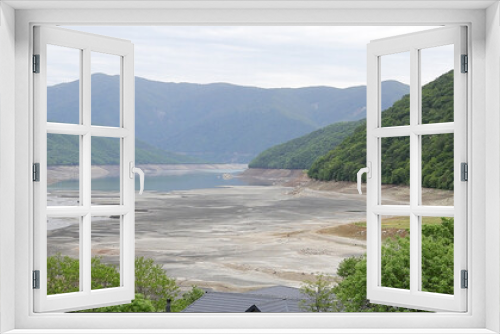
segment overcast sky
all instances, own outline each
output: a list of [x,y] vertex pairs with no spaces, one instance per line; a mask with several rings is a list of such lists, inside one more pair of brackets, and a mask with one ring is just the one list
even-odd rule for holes
[[[371,40],[429,29],[432,27],[324,27],[318,26],[270,27],[243,27],[221,26],[188,27],[184,26],[159,27],[66,27],[92,33],[131,40],[135,46],[135,75],[156,81],[202,83],[225,82],[241,85],[263,87],[290,87],[321,86],[346,87],[366,84],[366,46]],[[77,60],[65,52],[59,50],[49,55],[49,64],[52,71],[48,85],[76,79]],[[426,67],[423,81],[426,82],[451,69],[452,48],[444,48],[429,55],[427,63],[434,65]],[[392,56],[391,62],[383,61],[382,66],[383,79],[395,79],[409,84],[407,55]],[[116,74],[116,65],[107,65],[103,57],[92,64],[92,71]]]

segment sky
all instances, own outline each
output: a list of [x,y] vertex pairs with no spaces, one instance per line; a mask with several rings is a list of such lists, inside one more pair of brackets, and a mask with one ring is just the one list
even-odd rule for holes
[[[210,83],[223,82],[246,86],[269,88],[320,86],[329,86],[341,88],[366,85],[366,45],[372,40],[430,29],[435,27],[341,27],[307,26],[147,26],[122,27],[118,26],[88,26],[84,27],[64,27],[81,31],[130,40],[135,45],[135,75],[152,80],[168,82]],[[69,50],[53,47],[48,59],[49,70],[48,85],[77,80],[78,58]],[[430,81],[451,68],[452,47],[444,47],[428,53],[426,67],[423,65],[423,83]],[[388,61],[382,60],[382,78],[396,80],[409,84],[408,54],[386,56]],[[117,75],[117,59],[93,54],[92,71]]]

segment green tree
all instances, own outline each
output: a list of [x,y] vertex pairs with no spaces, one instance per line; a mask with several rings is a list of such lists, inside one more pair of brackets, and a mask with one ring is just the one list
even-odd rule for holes
[[182,295],[182,298],[175,300],[175,301],[172,306],[172,312],[180,312],[193,303],[205,294],[205,291],[195,286],[193,286],[190,291],[187,292]]
[[[180,290],[174,278],[169,278],[160,264],[155,263],[153,259],[138,256],[135,261],[135,273],[136,279],[135,286],[136,292],[135,299],[128,304],[84,310],[79,312],[165,312],[167,299],[173,300],[172,312],[180,312],[204,294],[203,290],[193,286],[191,290],[183,294],[181,298],[177,298]],[[57,254],[47,258],[47,294],[49,295],[73,292],[79,291],[79,274],[80,270],[79,260],[68,256]],[[102,263],[102,257],[92,257],[91,262],[91,269],[92,281],[91,286],[92,290],[114,287],[118,287],[120,283],[120,274],[115,265]]]
[[59,253],[54,256],[47,257],[47,295],[75,292],[79,291],[79,261],[73,258],[67,256],[63,256]]
[[[435,225],[422,225],[422,291],[453,294],[453,284],[454,280],[453,267],[453,250],[454,240],[453,236],[454,222],[453,218],[441,218],[441,224]],[[337,270],[337,275],[340,280],[339,284],[332,289],[341,305],[342,312],[407,312],[415,310],[369,303],[366,297],[366,256],[345,258],[340,264]],[[399,237],[386,239],[381,249],[382,261],[382,286],[404,289],[409,289],[410,285],[409,264],[409,235],[403,238]]]
[[147,299],[151,300],[156,310],[160,312],[164,312],[168,299],[174,301],[178,296],[180,290],[176,283],[175,279],[168,277],[161,264],[156,264],[152,258],[137,257],[135,261],[135,273],[136,277],[135,286],[136,292],[144,295]]
[[88,310],[80,311],[77,313],[87,313],[89,312],[104,313],[131,312],[156,312],[156,310],[151,301],[152,300],[145,299],[143,295],[139,294],[135,294],[135,298],[132,302],[128,304],[124,304],[113,306],[97,308]]
[[[63,256],[59,253],[54,256],[47,257],[47,295],[74,292],[79,291],[80,268],[78,260],[68,256]],[[108,264],[102,264],[102,257],[93,257],[91,260],[91,276],[92,280],[91,285],[92,290],[119,286],[120,282],[119,272],[117,271],[115,266]]]
[[97,289],[101,289],[115,287],[120,287],[120,276],[116,266],[112,264],[108,264],[102,263],[102,257],[96,257],[91,258],[91,276],[92,278],[91,287],[93,290]]
[[327,126],[312,132],[306,135],[269,148],[261,153],[249,163],[249,168],[284,169],[308,169],[316,159],[334,148],[341,143],[343,139],[352,134],[354,130],[362,121],[353,121],[349,122],[338,122]]
[[[309,177],[325,181],[356,181],[356,175],[359,169],[366,166],[366,123],[364,119],[361,124],[336,147],[314,161],[308,171]],[[422,135],[422,187],[453,190],[454,139],[453,134]],[[422,124],[430,123],[453,122],[453,70],[422,87]],[[410,146],[409,137],[381,138],[381,171],[382,183],[409,185],[409,164]],[[409,113],[410,95],[406,95],[382,113],[382,127],[409,125]]]
[[314,281],[308,280],[304,282],[300,289],[300,292],[309,298],[299,301],[299,307],[303,310],[309,312],[333,312],[338,311],[338,307],[333,288],[335,282],[332,277],[321,274],[316,276]]

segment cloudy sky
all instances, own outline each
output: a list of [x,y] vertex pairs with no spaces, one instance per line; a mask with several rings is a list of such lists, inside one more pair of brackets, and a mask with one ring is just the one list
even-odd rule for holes
[[[332,27],[310,26],[276,27],[271,26],[263,27],[206,26],[200,27],[175,26],[161,27],[111,27],[66,27],[87,32],[131,40],[135,46],[135,75],[149,79],[168,82],[211,83],[216,82],[225,82],[239,85],[263,87],[288,87],[323,86],[346,87],[366,84],[366,46],[371,40],[429,29],[432,27]],[[76,79],[77,72],[77,60],[75,56],[68,57],[64,50],[53,50],[49,56],[49,65],[52,70],[48,85]],[[409,84],[408,54],[392,56],[381,64],[383,79],[395,79]],[[451,68],[451,48],[429,52],[427,63],[434,65],[425,67],[423,82],[431,80]],[[92,71],[116,74],[116,66],[105,61],[103,57],[93,59]]]

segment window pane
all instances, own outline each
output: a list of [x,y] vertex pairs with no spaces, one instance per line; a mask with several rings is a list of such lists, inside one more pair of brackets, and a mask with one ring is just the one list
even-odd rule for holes
[[421,136],[422,146],[422,205],[453,206],[454,202],[454,133],[448,134],[425,135]]
[[422,245],[422,291],[450,294],[454,293],[454,218],[425,217],[421,217]]
[[120,257],[121,235],[121,221],[122,217],[118,215],[112,215],[110,216],[100,216],[92,217],[91,237],[92,251],[91,269],[92,273],[92,288],[93,290],[120,286]]
[[381,285],[384,287],[389,287],[409,290],[410,286],[410,218],[407,216],[380,216],[381,224]]
[[121,201],[120,159],[121,155],[120,138],[114,138],[92,137],[91,141],[92,169],[92,205],[120,205]]
[[71,217],[67,218],[56,217],[58,218],[47,218],[47,294],[49,295],[81,291],[80,290],[80,218]]
[[[402,99],[397,99],[391,98],[390,94],[395,94],[395,81],[409,85],[410,83],[410,52],[403,52],[403,53],[381,56],[381,67],[380,71],[381,87],[381,108],[382,112],[381,117],[382,127],[410,125],[410,107],[409,94],[405,95]],[[384,101],[392,101],[397,100],[393,106],[384,103]],[[385,113],[384,110],[391,107],[391,113]]]
[[80,140],[78,135],[47,134],[47,206],[75,206],[80,205]]
[[91,112],[92,125],[120,127],[120,85],[121,63],[121,57],[114,55],[92,52],[91,55],[91,69],[92,73],[91,80],[91,101],[92,114]]
[[77,49],[51,45],[47,45],[47,118],[48,122],[68,123],[77,124],[80,122],[80,60],[81,50]]
[[421,98],[422,118],[422,124],[449,122],[454,122],[454,79],[453,75],[454,61],[454,45],[446,45],[446,46],[424,49],[420,50],[421,62],[421,76],[422,94]]
[[386,205],[408,205],[410,201],[410,190],[409,186],[410,180],[410,142],[409,137],[391,137],[389,138],[381,138],[381,193],[382,195],[381,204]]

